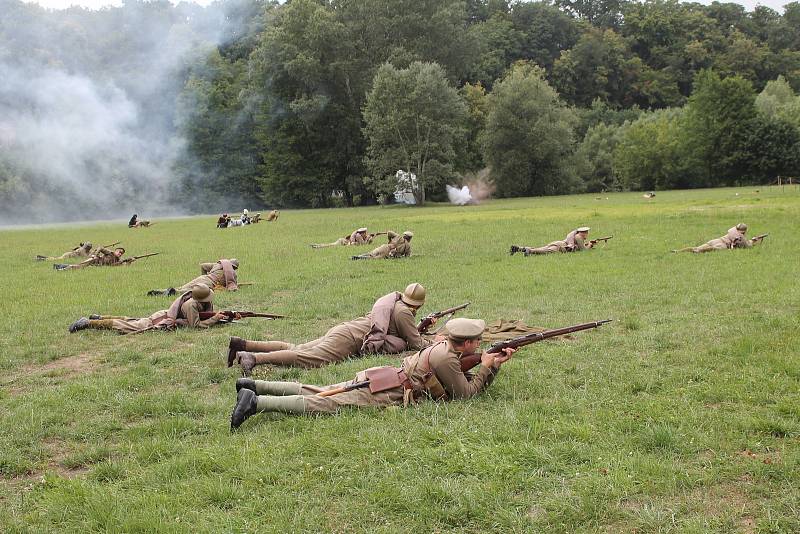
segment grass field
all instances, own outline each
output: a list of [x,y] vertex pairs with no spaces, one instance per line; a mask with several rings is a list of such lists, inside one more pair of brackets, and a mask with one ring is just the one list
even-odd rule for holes
[[[278,223],[216,231],[213,217],[166,220],[149,229],[128,230],[122,222],[1,231],[0,252],[6,271],[5,310],[0,330],[0,521],[2,532],[253,532],[800,532],[800,318],[798,290],[800,191],[789,187],[660,192],[651,202],[634,193],[491,201],[479,206],[385,207],[283,212]],[[235,435],[228,432],[237,370],[223,365],[228,336],[299,341],[315,338],[334,324],[366,313],[377,297],[416,280],[428,288],[425,313],[471,300],[466,316],[491,320],[503,317],[549,328],[613,317],[613,324],[576,335],[574,340],[540,343],[519,352],[485,394],[470,401],[403,409],[346,411],[335,417],[253,416]],[[234,293],[218,293],[216,306],[285,313],[290,318],[279,321],[252,320],[209,330],[122,336],[100,331],[66,332],[71,321],[93,312],[140,317],[167,306],[171,299],[146,297],[146,290],[176,285],[197,276],[197,263],[223,257],[240,258],[240,280],[257,283]],[[396,261],[349,262],[356,247],[311,250],[308,243],[330,241],[363,224],[374,230],[414,230],[414,257]],[[126,268],[95,268],[59,273],[32,256],[59,253],[86,239],[98,244],[122,241],[129,253],[162,252]],[[509,244],[542,245],[586,223],[594,236],[615,235],[608,245],[587,253],[524,258],[507,254]],[[669,250],[715,238],[741,220],[750,224],[751,234],[771,233],[764,245],[747,251],[674,255]],[[393,359],[374,356],[312,371],[271,370],[260,376],[324,384],[349,379],[358,370]]]

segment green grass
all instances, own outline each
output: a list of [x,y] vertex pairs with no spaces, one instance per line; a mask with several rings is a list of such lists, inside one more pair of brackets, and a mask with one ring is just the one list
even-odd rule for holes
[[[394,532],[800,532],[800,293],[798,289],[800,194],[794,187],[659,192],[652,202],[635,193],[492,201],[476,207],[433,206],[422,209],[393,207],[283,212],[278,223],[216,231],[213,217],[165,220],[149,229],[128,230],[122,222],[0,231],[0,254],[6,267],[6,306],[0,332],[0,521],[3,532],[137,531]],[[377,297],[414,281],[427,286],[429,296],[423,313],[470,301],[467,317],[520,319],[535,325],[554,327],[611,317],[616,321],[598,330],[579,334],[574,341],[537,344],[518,353],[484,396],[468,401],[403,409],[347,411],[335,417],[254,416],[233,436],[228,430],[237,370],[223,367],[228,335],[260,339],[309,340],[336,323],[364,314]],[[140,316],[167,306],[169,299],[144,297],[146,290],[178,284],[196,276],[198,262],[233,256],[241,260],[240,279],[258,284],[217,296],[216,305],[288,314],[282,321],[249,320],[225,328],[123,336],[96,331],[67,334],[69,323],[91,312]],[[353,248],[310,249],[307,244],[331,240],[363,224],[374,230],[415,230],[414,257],[400,261],[349,262]],[[121,240],[131,254],[162,252],[126,268],[54,272],[49,263],[33,263],[34,254],[57,254],[86,238],[97,244]],[[525,258],[507,255],[509,244],[541,245],[584,223],[592,227],[592,236],[615,235],[608,245],[588,253]],[[669,250],[715,238],[742,220],[756,233],[771,233],[764,246],[745,251],[674,255]],[[393,359],[374,357],[312,371],[276,370],[262,376],[324,384],[351,378],[357,370]]]

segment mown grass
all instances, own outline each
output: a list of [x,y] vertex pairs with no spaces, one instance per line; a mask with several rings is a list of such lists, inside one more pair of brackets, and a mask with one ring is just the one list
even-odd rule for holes
[[[479,206],[396,207],[284,212],[277,224],[214,230],[214,217],[166,220],[149,229],[129,230],[121,222],[0,232],[0,252],[6,265],[6,312],[0,328],[0,523],[4,532],[125,531],[211,531],[704,532],[797,532],[800,528],[800,372],[796,231],[800,208],[800,191],[788,188],[661,192],[651,202],[634,193],[491,201]],[[470,401],[403,409],[347,411],[334,418],[257,416],[234,435],[227,432],[237,370],[224,368],[223,355],[229,335],[302,341],[318,336],[329,326],[367,312],[375,297],[419,280],[430,292],[423,313],[471,300],[467,315],[491,320],[502,317],[550,327],[611,317],[616,322],[570,341],[538,344],[519,353],[484,396]],[[94,331],[70,335],[65,329],[77,317],[94,312],[141,316],[167,305],[167,298],[147,298],[144,293],[194,278],[198,262],[234,256],[241,260],[240,278],[257,284],[216,298],[219,306],[286,313],[283,321],[251,320],[220,329],[122,336]],[[401,261],[350,262],[351,247],[312,251],[307,244],[330,240],[366,223],[372,229],[415,230],[414,257]],[[131,254],[162,252],[129,267],[58,273],[30,259],[37,253],[57,254],[84,239],[104,243],[121,240]],[[538,245],[560,237],[578,224],[590,224],[594,236],[615,235],[608,245],[590,253],[527,258],[506,255],[510,243]],[[770,232],[764,247],[698,256],[669,254],[669,250],[714,238],[741,220],[755,233]],[[391,358],[373,357],[313,371],[275,370],[266,377],[331,384]]]

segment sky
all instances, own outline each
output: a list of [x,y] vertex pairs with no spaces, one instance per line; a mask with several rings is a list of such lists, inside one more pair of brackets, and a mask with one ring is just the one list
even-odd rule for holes
[[[122,0],[27,0],[39,4],[44,7],[58,9],[64,9],[73,5],[77,5],[93,9],[97,9],[104,6],[111,5],[122,6]],[[740,0],[736,2],[744,6],[748,11],[752,11],[756,5],[763,5],[771,8],[779,12],[783,11],[782,6],[788,3],[791,0]],[[209,4],[212,0],[194,0],[194,2],[203,5]],[[713,0],[697,0],[699,3],[710,4]],[[175,4],[178,0],[170,0]]]

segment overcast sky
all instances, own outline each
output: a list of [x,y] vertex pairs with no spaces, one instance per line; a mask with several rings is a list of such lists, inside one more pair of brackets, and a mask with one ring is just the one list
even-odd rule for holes
[[[122,5],[122,0],[26,0],[37,3],[45,7],[59,9],[63,9],[74,5],[78,5],[95,9],[109,5]],[[743,5],[748,11],[752,11],[756,5],[762,5],[767,6],[779,12],[783,11],[782,6],[788,3],[791,0],[738,0],[736,3]],[[195,4],[208,5],[212,0],[195,0]],[[706,4],[710,4],[713,0],[696,0],[701,3]],[[174,4],[178,2],[176,0],[172,0]]]

